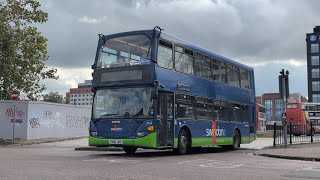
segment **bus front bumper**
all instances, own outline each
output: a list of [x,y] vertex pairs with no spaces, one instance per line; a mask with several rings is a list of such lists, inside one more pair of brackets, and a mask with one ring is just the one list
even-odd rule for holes
[[156,148],[157,146],[157,137],[156,133],[151,133],[144,137],[138,138],[127,138],[121,139],[103,138],[99,138],[91,136],[89,136],[89,146],[104,147],[112,146],[121,147],[127,146],[143,148]]

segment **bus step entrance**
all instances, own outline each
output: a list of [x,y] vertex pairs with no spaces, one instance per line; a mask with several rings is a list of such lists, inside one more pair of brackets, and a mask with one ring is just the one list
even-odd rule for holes
[[173,147],[171,146],[160,146],[156,148],[162,150],[167,149],[171,149]]

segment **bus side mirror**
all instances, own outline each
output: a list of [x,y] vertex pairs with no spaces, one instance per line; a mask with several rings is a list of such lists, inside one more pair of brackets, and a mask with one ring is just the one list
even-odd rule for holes
[[94,63],[91,67],[93,70],[95,67]]

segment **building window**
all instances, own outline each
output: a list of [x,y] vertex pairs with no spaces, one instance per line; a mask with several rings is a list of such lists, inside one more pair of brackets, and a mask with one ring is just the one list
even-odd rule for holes
[[320,76],[319,72],[319,68],[315,68],[313,69],[312,70],[312,78],[319,78]]
[[74,95],[74,97],[77,97],[77,95]]
[[281,99],[277,99],[279,100],[275,100],[275,115],[276,121],[282,121],[283,106],[283,103]]
[[319,44],[311,44],[311,53],[318,53],[319,51]]
[[312,81],[312,91],[320,91],[320,81]]
[[78,105],[81,105],[81,103],[78,103]]
[[272,119],[272,100],[265,100],[266,114],[266,119],[267,121],[271,121]]
[[70,96],[73,97],[73,95]]
[[313,94],[312,97],[312,102],[317,103],[319,103],[320,101],[320,94]]
[[311,56],[311,65],[319,65],[319,56]]

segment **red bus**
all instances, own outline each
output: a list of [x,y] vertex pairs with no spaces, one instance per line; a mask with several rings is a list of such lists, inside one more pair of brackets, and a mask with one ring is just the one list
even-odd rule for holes
[[320,126],[315,126],[320,123],[320,103],[318,103],[300,102],[302,103],[288,103],[287,106],[286,113],[287,117],[287,121],[288,125],[291,121],[292,125],[292,133],[296,135],[298,135],[305,134],[310,135],[311,129],[310,123],[311,121],[314,126],[313,127],[313,132],[318,133],[320,132],[320,128],[317,128]]

